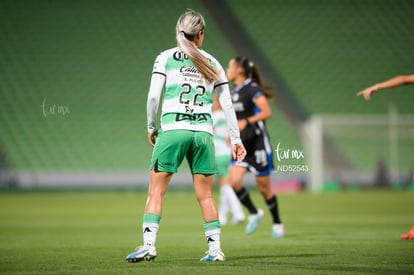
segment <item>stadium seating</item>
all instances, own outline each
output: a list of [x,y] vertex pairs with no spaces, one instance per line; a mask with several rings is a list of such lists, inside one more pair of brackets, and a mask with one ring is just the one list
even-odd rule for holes
[[[235,55],[224,39],[199,2],[189,0],[181,1],[162,0],[145,2],[135,1],[68,1],[21,1],[3,0],[0,4],[0,148],[11,167],[17,170],[43,171],[110,170],[147,170],[151,149],[147,142],[145,104],[151,69],[155,56],[162,50],[175,44],[174,31],[178,15],[188,7],[204,12],[207,22],[205,48],[219,59],[225,67],[229,59]],[[409,0],[383,1],[304,1],[265,0],[258,2],[243,0],[226,0],[246,30],[254,39],[300,100],[314,113],[387,113],[389,102],[394,102],[401,113],[412,113],[413,92],[406,92],[409,88],[402,87],[400,92],[380,94],[371,105],[355,97],[355,93],[366,86],[397,74],[413,73],[414,54],[413,17],[414,7]],[[285,142],[292,147],[301,146],[300,140],[277,109],[273,108],[274,116],[268,124],[273,143]]]
[[[414,61],[414,38],[411,34],[414,28],[414,6],[410,0],[400,0],[391,2],[370,0],[364,1],[305,1],[264,0],[259,3],[246,0],[227,0],[245,29],[254,40],[294,93],[306,106],[312,114],[386,114],[391,104],[395,106],[400,114],[413,114],[412,102],[414,102],[413,88],[409,86],[378,94],[368,103],[354,95],[359,91],[373,84],[400,74],[412,74]],[[367,138],[342,137],[341,140],[333,140],[343,152],[354,157],[351,161],[362,168],[375,168],[377,154],[381,154],[389,165],[389,160],[386,128],[379,134],[384,135],[385,147],[378,142],[370,143],[370,137],[379,137],[375,129],[366,132]],[[399,146],[400,168],[408,171],[413,168],[412,155],[414,144],[412,134],[406,133],[407,140],[401,140]],[[358,132],[363,132],[365,128],[359,128]]]
[[[200,10],[200,5],[191,1],[176,2],[167,0],[146,2],[134,1],[35,1],[4,1],[0,3],[1,32],[0,71],[1,102],[0,115],[0,144],[11,167],[17,170],[42,171],[111,170],[147,170],[151,149],[147,141],[145,104],[153,62],[159,51],[175,45],[175,24],[178,17],[188,6]],[[223,56],[230,56],[220,39],[211,27],[208,31],[215,49]]]

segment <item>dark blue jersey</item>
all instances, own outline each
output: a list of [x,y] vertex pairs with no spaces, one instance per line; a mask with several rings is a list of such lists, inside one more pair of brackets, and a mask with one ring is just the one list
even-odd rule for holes
[[258,112],[258,110],[254,102],[255,98],[260,95],[263,95],[263,93],[258,85],[250,79],[247,79],[241,86],[236,88],[232,90],[232,100],[233,104],[236,114],[238,120],[244,119],[254,115]]
[[[273,162],[273,154],[269,136],[268,135],[265,125],[265,121],[259,121],[256,123],[247,125],[240,133],[242,140],[247,152],[245,159],[240,163],[232,162],[232,165],[235,165],[245,167],[255,175],[258,176],[262,176],[267,175],[274,171]],[[250,79],[246,79],[243,84],[232,90],[232,100],[236,115],[238,120],[246,119],[256,114],[260,111],[255,104],[255,99],[259,96],[265,96],[258,85]]]

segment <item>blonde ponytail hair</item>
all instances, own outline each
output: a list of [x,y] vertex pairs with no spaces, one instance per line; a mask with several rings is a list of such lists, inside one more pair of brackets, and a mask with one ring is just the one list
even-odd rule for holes
[[216,69],[204,55],[200,51],[194,41],[200,31],[204,31],[205,23],[203,16],[201,14],[190,9],[187,9],[187,11],[179,17],[176,27],[176,33],[177,45],[193,62],[199,71],[209,83],[213,82],[219,79],[219,75]]

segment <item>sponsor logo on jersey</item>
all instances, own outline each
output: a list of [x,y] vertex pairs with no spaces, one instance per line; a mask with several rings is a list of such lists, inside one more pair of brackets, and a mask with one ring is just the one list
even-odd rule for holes
[[201,76],[201,75],[197,68],[194,67],[190,65],[185,65],[180,68],[180,74],[181,72],[183,76],[187,77],[191,77],[200,78]]
[[181,113],[177,113],[176,116],[176,120],[177,122],[182,121],[188,120],[191,121],[195,121],[200,122],[209,120],[206,114],[197,114]]
[[243,103],[241,102],[234,102],[233,105],[235,111],[237,112],[241,112],[245,110],[244,107]]

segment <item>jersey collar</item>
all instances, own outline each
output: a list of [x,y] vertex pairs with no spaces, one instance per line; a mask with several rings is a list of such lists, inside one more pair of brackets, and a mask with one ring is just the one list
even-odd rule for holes
[[246,78],[244,82],[243,80],[243,83],[236,87],[234,89],[235,92],[239,92],[243,87],[247,85],[251,82],[252,82],[252,79],[251,78],[247,78],[247,80]]

